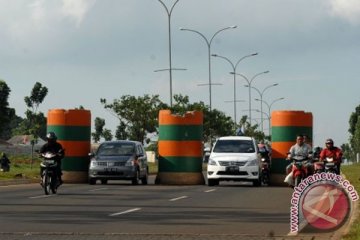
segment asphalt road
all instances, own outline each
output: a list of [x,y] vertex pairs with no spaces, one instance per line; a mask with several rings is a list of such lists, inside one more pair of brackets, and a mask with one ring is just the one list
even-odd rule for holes
[[[0,239],[4,240],[11,239],[85,239],[89,240],[94,239],[285,239],[289,231],[289,217],[290,199],[292,192],[291,188],[277,187],[253,187],[247,184],[235,183],[223,183],[216,187],[201,186],[172,186],[154,185],[151,177],[150,185],[133,186],[127,182],[118,181],[110,182],[106,185],[64,184],[56,195],[44,195],[42,189],[39,184],[29,184],[9,186],[0,186]],[[306,236],[301,239],[319,239]]]

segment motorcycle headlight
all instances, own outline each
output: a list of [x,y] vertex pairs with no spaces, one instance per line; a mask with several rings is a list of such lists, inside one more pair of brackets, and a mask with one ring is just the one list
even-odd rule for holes
[[209,165],[217,165],[216,161],[215,161],[211,159],[209,159],[208,164]]
[[258,164],[257,163],[257,159],[252,160],[248,161],[247,166],[257,166]]

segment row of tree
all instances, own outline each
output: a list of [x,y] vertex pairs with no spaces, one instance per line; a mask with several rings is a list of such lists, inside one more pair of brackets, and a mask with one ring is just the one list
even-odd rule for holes
[[34,137],[32,140],[34,144],[39,136],[40,137],[44,138],[46,134],[46,118],[43,113],[39,111],[39,106],[43,101],[48,93],[48,89],[40,83],[36,82],[31,91],[30,95],[24,97],[24,102],[27,107],[25,114],[26,118],[22,118],[16,115],[15,109],[11,108],[9,104],[8,100],[11,90],[6,83],[6,82],[0,79],[0,139],[8,139],[15,135],[30,135]]
[[[242,129],[244,135],[254,136],[258,141],[270,137],[258,130],[258,124],[252,125],[247,121],[247,116],[243,116],[239,123],[235,124],[231,118],[220,111],[216,109],[209,110],[209,107],[202,102],[190,103],[188,96],[174,95],[174,103],[172,107],[163,102],[159,99],[159,95],[146,95],[138,97],[127,95],[122,96],[110,102],[105,99],[100,99],[100,103],[115,117],[118,119],[118,125],[114,135],[109,129],[105,128],[106,123],[104,119],[97,117],[95,118],[94,129],[92,136],[94,142],[98,142],[102,139],[106,140],[119,139],[130,139],[142,142],[150,142],[147,138],[149,133],[157,133],[158,129],[158,114],[160,109],[170,109],[172,113],[181,115],[188,111],[202,111],[204,115],[203,132],[203,142],[213,142],[217,136],[234,135],[237,129]],[[27,107],[24,118],[17,116],[15,110],[9,106],[8,99],[11,91],[6,82],[0,79],[0,139],[8,139],[15,135],[30,135],[34,136],[33,141],[35,142],[38,137],[45,138],[46,132],[46,118],[43,113],[39,110],[39,106],[44,100],[48,93],[48,88],[44,86],[40,83],[36,82],[31,91],[29,96],[24,96],[24,102]],[[341,146],[345,154],[345,157],[349,159],[355,159],[356,153],[360,153],[360,104],[350,116],[349,121],[349,130],[350,136],[349,143],[346,143]]]

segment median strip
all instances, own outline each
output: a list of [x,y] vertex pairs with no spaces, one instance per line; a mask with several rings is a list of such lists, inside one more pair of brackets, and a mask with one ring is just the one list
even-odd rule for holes
[[130,209],[122,212],[114,213],[109,215],[110,217],[115,216],[121,215],[137,211],[141,210],[141,208],[132,208],[134,209]]

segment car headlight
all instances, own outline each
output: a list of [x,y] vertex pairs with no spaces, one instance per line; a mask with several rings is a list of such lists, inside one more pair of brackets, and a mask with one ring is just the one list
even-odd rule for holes
[[217,165],[216,161],[215,161],[211,159],[209,159],[208,164],[209,165]]
[[257,159],[252,160],[248,161],[247,166],[257,166],[258,164],[258,163]]
[[90,162],[90,167],[96,167],[97,166],[97,162],[93,160]]
[[134,160],[133,159],[129,159],[131,160],[126,161],[125,166],[130,167],[130,166],[134,166]]

